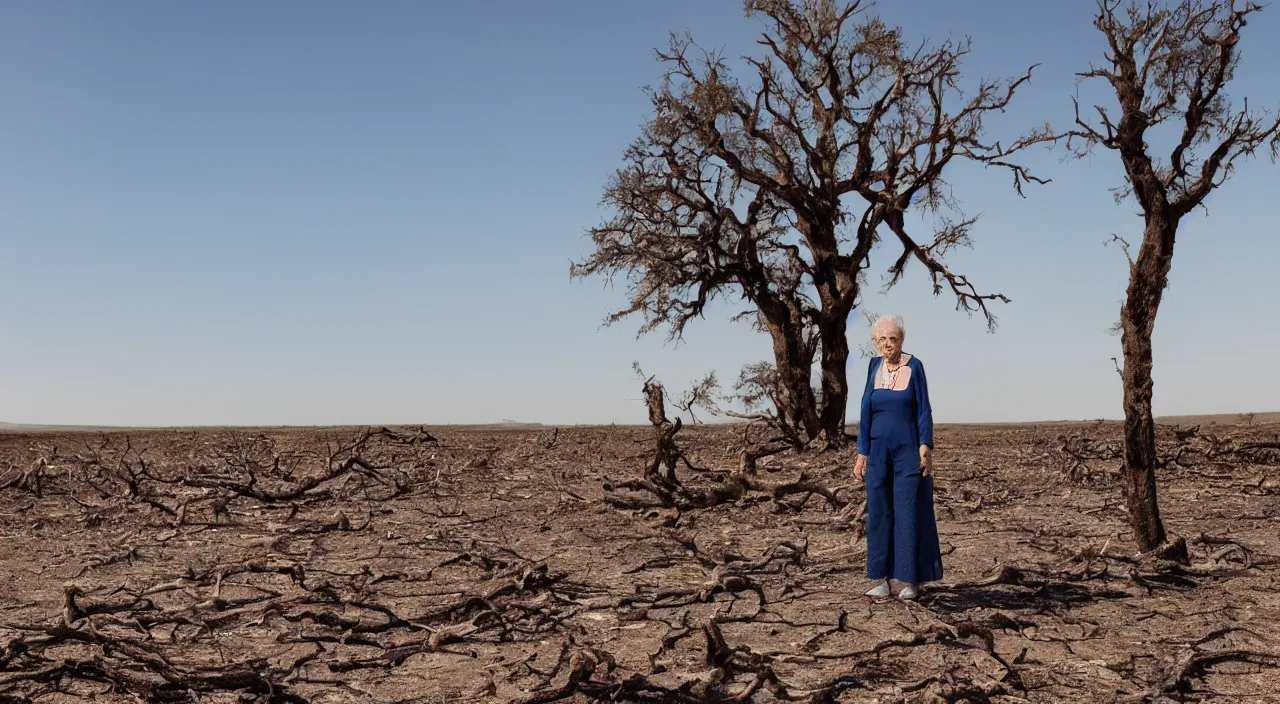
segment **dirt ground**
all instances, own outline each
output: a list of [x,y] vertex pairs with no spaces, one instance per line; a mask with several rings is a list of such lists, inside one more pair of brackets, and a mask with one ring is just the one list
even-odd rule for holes
[[[828,493],[751,490],[735,500],[705,508],[638,507],[654,497],[605,485],[640,478],[654,456],[654,430],[647,427],[183,430],[0,433],[0,703],[35,702],[872,702],[979,701],[1012,702],[1280,701],[1280,450],[1280,418],[1217,419],[1212,426],[1161,425],[1161,508],[1167,528],[1188,541],[1190,566],[1135,559],[1118,480],[1118,426],[1112,422],[939,427],[935,500],[947,574],[915,603],[867,599],[859,487],[850,477],[851,452],[788,452],[759,460],[756,487],[794,485],[799,475]],[[682,464],[679,477],[690,488],[722,485],[738,465],[741,426],[693,426],[675,436],[696,472]]]

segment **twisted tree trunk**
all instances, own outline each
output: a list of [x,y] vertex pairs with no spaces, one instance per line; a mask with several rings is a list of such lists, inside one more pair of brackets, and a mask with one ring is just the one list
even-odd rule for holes
[[1124,427],[1124,451],[1126,486],[1126,499],[1130,522],[1140,549],[1145,552],[1153,550],[1165,542],[1166,534],[1159,514],[1155,473],[1156,458],[1154,418],[1152,409],[1153,383],[1151,371],[1153,358],[1150,330],[1129,323],[1134,314],[1129,311],[1137,310],[1139,318],[1154,314],[1154,308],[1149,308],[1141,301],[1126,303],[1122,310],[1124,368],[1122,373],[1123,383]]
[[1126,498],[1130,523],[1140,550],[1145,553],[1161,550],[1170,558],[1186,562],[1185,543],[1166,545],[1168,538],[1159,513],[1155,472],[1158,464],[1153,407],[1153,356],[1152,337],[1156,317],[1171,266],[1178,219],[1165,208],[1154,208],[1148,217],[1137,259],[1132,263],[1130,281],[1121,313],[1121,329],[1124,366],[1122,373],[1123,386]]

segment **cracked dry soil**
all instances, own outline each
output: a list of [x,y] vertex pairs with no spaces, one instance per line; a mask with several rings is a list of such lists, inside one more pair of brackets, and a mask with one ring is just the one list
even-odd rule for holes
[[[849,476],[853,451],[783,453],[760,460],[756,475],[777,484],[803,475],[832,494],[753,492],[709,508],[621,507],[606,501],[605,484],[640,478],[655,453],[652,427],[150,430],[123,433],[0,433],[0,702],[683,702],[934,702],[1280,701],[1280,450],[1280,419],[1223,419],[1198,427],[1161,426],[1161,508],[1168,530],[1188,540],[1190,567],[1136,560],[1117,478],[1117,423],[939,426],[935,495],[947,579],[926,586],[919,603],[866,600],[859,506],[863,489]],[[680,481],[694,488],[722,484],[738,462],[740,426],[693,426],[676,438],[697,472],[681,467]]]

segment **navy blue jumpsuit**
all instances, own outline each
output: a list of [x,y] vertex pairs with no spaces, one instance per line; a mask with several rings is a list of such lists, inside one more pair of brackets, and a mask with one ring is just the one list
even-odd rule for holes
[[867,495],[867,577],[877,580],[891,578],[901,582],[914,583],[940,580],[942,576],[941,556],[933,505],[933,481],[921,473],[919,450],[921,443],[933,447],[933,422],[923,364],[913,356],[906,364],[911,370],[907,389],[900,391],[876,388],[874,381],[883,357],[871,359],[862,401],[858,435],[858,453],[868,456],[865,480]]

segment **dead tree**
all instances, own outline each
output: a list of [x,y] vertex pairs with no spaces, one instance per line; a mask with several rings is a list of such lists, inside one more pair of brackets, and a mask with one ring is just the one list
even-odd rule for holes
[[[814,494],[821,496],[832,506],[841,507],[844,503],[833,490],[814,482],[802,471],[794,481],[778,483],[766,482],[755,476],[759,459],[784,452],[795,447],[782,438],[773,438],[762,443],[752,442],[749,425],[744,429],[743,442],[736,471],[715,471],[695,468],[675,439],[684,424],[678,415],[673,422],[666,416],[664,387],[652,377],[645,377],[637,362],[633,367],[644,383],[643,390],[650,423],[654,428],[655,446],[654,454],[641,479],[605,482],[606,502],[622,508],[674,507],[680,509],[705,508],[741,499],[750,491],[766,492],[776,502],[781,503],[787,496],[802,494],[800,501],[785,504],[798,511]],[[681,397],[686,405],[700,404],[714,413],[721,413],[714,400],[718,390],[714,377],[709,375]],[[691,472],[714,475],[717,481],[705,489],[693,488],[683,483],[677,474],[677,464],[683,462]],[[626,493],[652,496],[639,498]]]
[[[1117,152],[1124,167],[1125,185],[1117,198],[1133,198],[1141,211],[1145,225],[1135,258],[1123,239],[1131,274],[1119,321],[1123,352],[1124,451],[1128,512],[1141,551],[1148,552],[1164,546],[1171,556],[1186,558],[1179,541],[1168,541],[1158,510],[1155,473],[1158,462],[1152,406],[1152,335],[1163,291],[1167,285],[1179,223],[1229,177],[1237,160],[1267,148],[1275,160],[1280,122],[1267,114],[1250,110],[1247,101],[1237,111],[1224,93],[1239,61],[1238,46],[1247,18],[1262,8],[1249,0],[1175,0],[1167,4],[1156,0],[1101,0],[1094,23],[1109,43],[1104,63],[1078,75],[1083,79],[1104,78],[1114,92],[1119,108],[1094,105],[1092,120],[1083,117],[1076,97],[1076,127],[1067,143],[1074,155],[1084,157],[1098,145]],[[1152,145],[1166,122],[1177,137],[1166,160],[1155,155]]]
[[[621,506],[634,507],[651,504],[644,502],[637,503],[629,498],[608,494],[618,489],[635,491],[645,494],[653,494],[659,506],[699,505],[709,500],[695,497],[683,486],[677,474],[677,465],[682,461],[692,471],[698,471],[689,461],[675,438],[684,425],[679,415],[674,422],[668,419],[665,409],[665,388],[651,376],[646,377],[637,361],[632,365],[638,377],[643,380],[642,390],[644,394],[648,417],[654,432],[655,445],[653,458],[646,467],[642,479],[605,483],[606,501]],[[691,406],[698,387],[686,394],[685,398]],[[724,498],[713,500],[718,503]]]
[[[809,440],[824,437],[828,446],[841,445],[848,393],[846,319],[860,297],[871,250],[883,233],[888,232],[903,248],[889,268],[889,287],[899,282],[909,262],[918,260],[930,277],[935,295],[947,290],[956,297],[957,308],[996,321],[987,304],[1006,296],[980,293],[968,278],[949,269],[944,260],[950,249],[968,245],[975,219],[963,215],[943,177],[951,163],[967,161],[1010,170],[1019,194],[1027,181],[1045,183],[1010,159],[1032,145],[1055,139],[1045,129],[1008,142],[984,139],[984,117],[1004,110],[1031,72],[1009,81],[982,81],[972,92],[960,89],[961,61],[970,49],[967,41],[910,47],[902,29],[890,27],[863,7],[865,2],[745,0],[746,13],[765,22],[759,55],[744,57],[751,74],[750,85],[735,78],[724,56],[699,50],[691,38],[673,37],[669,50],[656,53],[666,69],[662,85],[648,92],[655,113],[624,156],[625,164],[607,186],[603,200],[615,214],[590,232],[596,251],[571,267],[571,277],[626,275],[629,281],[629,305],[606,318],[610,324],[636,314],[643,315],[642,334],[665,326],[672,341],[717,297],[739,296],[748,309],[741,315],[772,336],[779,420]],[[908,231],[908,217],[914,210],[933,215],[939,226],[930,237]],[[822,373],[817,393],[810,382],[815,362]]]
[[645,474],[645,479],[673,486],[679,482],[676,476],[676,466],[683,455],[675,441],[675,436],[682,428],[682,421],[678,416],[673,424],[665,414],[664,388],[651,377],[645,380],[643,387],[650,422],[654,428],[656,445],[654,457]]

